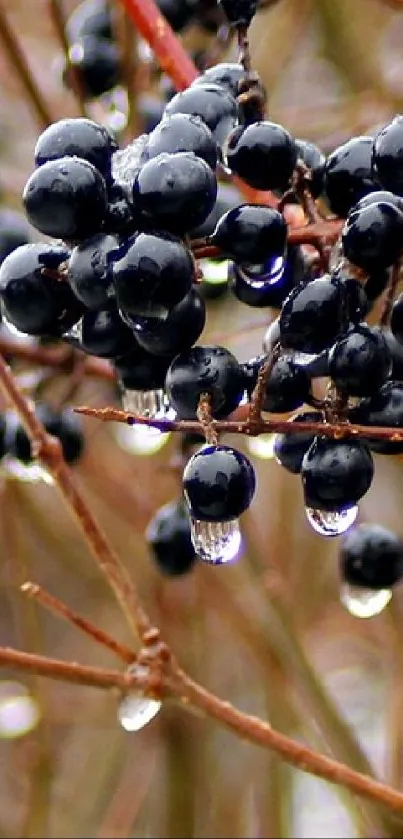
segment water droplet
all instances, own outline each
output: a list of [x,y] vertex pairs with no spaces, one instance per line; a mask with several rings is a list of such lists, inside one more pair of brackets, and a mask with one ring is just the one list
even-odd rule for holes
[[365,619],[375,616],[381,613],[391,600],[392,596],[392,590],[388,589],[375,590],[357,586],[353,586],[347,583],[342,583],[340,591],[340,601],[353,616],[358,618]]
[[[130,732],[139,731],[144,727],[157,715],[161,708],[162,701],[145,695],[139,690],[135,688],[124,696],[119,705],[117,715],[118,721],[124,730]],[[136,663],[127,670],[130,673],[147,676],[147,668]]]
[[238,519],[224,522],[218,522],[202,521],[191,518],[191,535],[196,554],[203,561],[214,564],[224,564],[235,559],[239,553],[242,541]]
[[351,506],[353,507],[338,511],[327,511],[306,507],[305,509],[308,520],[314,531],[323,536],[332,537],[339,536],[348,530],[356,520],[358,513],[358,505]]
[[255,437],[248,437],[246,444],[249,451],[252,455],[265,460],[273,459],[274,455],[274,450],[275,434],[262,434]]
[[163,390],[133,390],[122,388],[122,406],[124,410],[132,413],[137,416],[152,418],[165,418],[168,408],[167,401]]

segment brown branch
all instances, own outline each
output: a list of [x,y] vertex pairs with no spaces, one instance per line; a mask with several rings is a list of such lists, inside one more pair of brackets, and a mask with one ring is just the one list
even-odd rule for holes
[[[403,442],[403,428],[367,426],[358,424],[341,423],[301,422],[291,422],[287,420],[272,419],[268,420],[261,419],[258,423],[251,423],[247,420],[214,420],[215,429],[220,433],[244,434],[251,436],[276,432],[291,434],[305,432],[309,432],[337,439],[364,438],[371,438],[393,442]],[[131,425],[141,424],[156,428],[163,432],[191,432],[202,433],[201,424],[196,420],[156,420],[143,417],[136,417],[128,412],[113,408],[93,408],[85,406],[75,408],[76,412],[104,421],[122,422]],[[249,406],[244,405],[245,409],[249,411]]]
[[167,686],[171,693],[181,697],[182,701],[203,710],[207,716],[216,720],[233,732],[251,742],[272,750],[288,763],[303,771],[343,787],[358,795],[382,805],[392,811],[403,813],[403,793],[352,769],[346,765],[316,752],[310,748],[274,730],[269,725],[258,718],[241,712],[229,703],[220,699],[192,680],[186,673],[178,669],[175,673],[175,681],[169,680]]
[[358,772],[272,729],[268,724],[253,716],[243,713],[227,702],[212,694],[195,682],[168,656],[164,656],[166,665],[159,684],[155,681],[151,668],[140,674],[95,668],[26,653],[9,648],[0,648],[0,667],[10,667],[35,673],[41,676],[72,683],[105,689],[116,688],[126,692],[135,686],[144,691],[155,690],[157,686],[164,695],[179,699],[185,708],[200,710],[242,738],[273,751],[291,765],[303,771],[344,787],[356,794],[382,805],[390,810],[403,813],[403,793]]
[[92,553],[109,584],[132,629],[142,638],[153,628],[150,620],[140,603],[134,583],[91,512],[63,458],[59,441],[49,435],[35,414],[34,407],[23,395],[4,360],[0,355],[0,387],[17,412],[33,445],[33,450],[52,475],[68,506],[78,522]]
[[89,636],[95,641],[109,649],[125,662],[131,664],[135,659],[135,653],[127,647],[121,644],[102,630],[70,609],[67,605],[51,594],[39,585],[31,582],[26,582],[21,587],[22,592],[33,598],[45,608],[75,626]]
[[0,3],[0,39],[17,76],[21,82],[26,94],[28,100],[34,112],[39,126],[41,130],[47,127],[52,121],[52,116],[44,99],[39,86],[34,79],[31,73],[29,66],[12,29],[9,24],[6,13]]
[[122,673],[118,671],[81,665],[75,662],[67,662],[21,651],[6,647],[0,647],[0,667],[8,667],[61,681],[82,685],[97,687],[103,689],[118,688],[125,691],[132,686],[144,687],[144,677],[140,677],[132,673]]

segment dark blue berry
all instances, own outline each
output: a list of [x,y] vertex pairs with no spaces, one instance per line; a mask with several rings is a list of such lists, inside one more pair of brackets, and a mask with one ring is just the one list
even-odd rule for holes
[[229,521],[237,518],[250,506],[255,490],[256,483],[253,467],[244,454],[228,446],[206,446],[192,456],[184,470],[183,485],[186,500],[193,518],[204,521]]
[[283,304],[280,316],[280,331],[281,341],[284,347],[307,353],[312,353],[316,354],[331,346],[340,334],[344,332],[347,326],[347,294],[343,283],[335,277],[327,275],[322,278],[298,286],[290,292]]
[[111,177],[111,156],[117,148],[117,144],[115,140],[106,128],[87,118],[78,117],[62,119],[48,126],[39,137],[36,144],[34,153],[36,166],[40,166],[49,161],[67,157],[78,157],[86,160],[94,166],[104,177],[108,181]]
[[365,323],[361,323],[350,329],[346,335],[339,339],[329,352],[328,361],[329,374],[339,391],[348,395],[365,397],[377,392],[380,387],[384,384],[390,375],[392,363],[390,352],[382,332],[374,330]]
[[115,295],[112,270],[112,261],[117,255],[119,245],[116,237],[99,233],[81,243],[72,250],[69,261],[67,279],[76,296],[90,309],[98,309],[108,305]]
[[144,153],[144,159],[149,160],[163,153],[193,152],[196,156],[202,158],[214,171],[217,164],[217,147],[214,137],[205,122],[199,117],[192,114],[186,114],[176,113],[163,119],[150,135]]
[[362,197],[378,188],[377,184],[373,177],[371,165],[372,147],[372,138],[367,136],[353,138],[334,150],[327,158],[324,171],[325,191],[328,202],[332,212],[341,217],[346,217],[350,210]]
[[207,83],[201,83],[176,94],[167,105],[165,111],[166,115],[171,115],[175,113],[186,113],[195,115],[200,117],[210,129],[218,145],[222,146],[230,132],[238,122],[238,105],[236,100],[229,91],[217,84]]
[[191,538],[189,517],[182,502],[175,501],[165,505],[158,510],[149,524],[146,533],[147,542],[151,549],[152,555],[160,571],[169,576],[175,577],[185,574],[191,570],[196,560],[195,552]]
[[80,241],[99,231],[107,213],[107,192],[104,178],[92,164],[80,158],[65,157],[60,159],[48,162],[33,172],[25,186],[22,198],[28,218],[34,226],[44,234],[57,238],[74,241]]
[[[192,287],[188,293],[170,312],[166,319],[147,328],[147,323],[136,332],[137,341],[142,347],[152,354],[172,357],[188,349],[198,340],[204,329],[206,317],[206,308],[203,298],[196,287]],[[136,329],[134,322],[132,327]]]
[[374,468],[371,454],[367,446],[361,441],[337,440],[324,437],[316,437],[303,459],[301,471],[306,505],[311,508],[329,511],[339,511],[355,505],[369,489],[373,478]]
[[234,129],[228,138],[225,151],[226,161],[230,169],[252,187],[262,190],[275,190],[284,191],[287,187],[294,170],[297,160],[297,148],[294,140],[287,130],[280,125],[267,121],[261,121],[250,124],[246,127],[240,126]]
[[224,253],[240,264],[255,264],[264,262],[272,257],[283,256],[286,248],[287,234],[287,226],[282,215],[276,210],[263,205],[245,204],[228,211],[221,217],[214,232],[210,238],[211,243],[218,246]]
[[191,349],[178,355],[173,361],[168,371],[166,379],[166,391],[172,406],[177,412],[178,416],[183,419],[195,419],[200,396],[205,393],[210,396],[212,413],[218,418],[227,416],[239,405],[245,388],[245,380],[241,366],[233,355],[223,347],[215,346],[196,346]]
[[369,523],[364,523],[351,529],[342,539],[340,553],[340,572],[342,579],[350,585],[362,587],[367,589],[378,590],[391,588],[403,578],[403,542],[396,534],[381,525]]

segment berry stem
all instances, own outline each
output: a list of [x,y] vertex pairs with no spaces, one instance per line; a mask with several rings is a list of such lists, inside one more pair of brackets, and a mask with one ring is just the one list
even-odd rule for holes
[[208,444],[214,446],[218,445],[218,435],[216,429],[216,424],[213,419],[211,408],[211,396],[207,393],[201,394],[197,410],[197,418],[200,424],[203,433]]
[[253,391],[249,405],[249,410],[248,421],[249,425],[253,427],[259,425],[262,419],[261,415],[265,394],[266,386],[269,378],[274,366],[280,355],[281,351],[281,345],[277,343],[274,347],[267,361],[262,364],[259,370],[256,386]]
[[86,634],[93,638],[97,642],[110,650],[121,659],[128,664],[132,664],[136,657],[134,652],[127,647],[119,643],[101,629],[97,627],[91,622],[77,614],[64,603],[53,595],[48,592],[40,585],[30,582],[26,582],[21,587],[21,591],[29,597],[34,599],[45,608],[67,621],[71,623]]
[[44,99],[41,90],[33,77],[27,62],[13,31],[8,22],[6,14],[0,4],[0,39],[11,63],[25,91],[28,100],[35,115],[39,127],[42,129],[46,128],[53,120],[52,116]]
[[[139,677],[133,674],[93,667],[46,657],[41,655],[33,654],[6,647],[0,647],[0,667],[11,667],[17,670],[34,673],[40,676],[51,678],[60,681],[95,687],[103,689],[119,688],[125,690],[139,683]],[[145,680],[141,679],[141,687]]]
[[251,57],[250,53],[248,31],[248,27],[244,25],[237,26],[237,37],[238,41],[239,53],[238,61],[242,66],[247,76],[251,73]]
[[47,433],[44,427],[35,414],[34,406],[25,398],[4,359],[0,355],[0,386],[6,398],[11,402],[19,416],[32,443],[33,450],[52,475],[64,499],[77,521],[100,569],[106,578],[134,633],[142,639],[152,628],[152,623],[141,605],[135,586],[126,569],[113,549],[88,506],[63,458],[60,442]]
[[[310,432],[335,439],[364,439],[371,438],[393,442],[403,442],[403,428],[383,427],[336,422],[329,423],[315,422],[293,422],[275,419],[264,420],[260,418],[258,421],[241,420],[215,420],[215,428],[218,434],[224,433],[243,434],[250,436],[277,432],[290,434]],[[86,406],[75,407],[75,412],[107,422],[111,421],[125,423],[129,425],[139,424],[156,428],[163,432],[184,432],[203,433],[202,427],[199,421],[177,420],[158,420],[135,416],[127,412],[112,407],[100,408],[93,408]],[[250,409],[250,403],[243,407],[248,417]]]

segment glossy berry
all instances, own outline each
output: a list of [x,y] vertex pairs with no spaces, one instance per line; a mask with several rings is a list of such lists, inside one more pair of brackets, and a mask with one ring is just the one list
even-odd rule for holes
[[168,357],[159,357],[148,352],[138,345],[129,354],[115,361],[114,365],[120,382],[123,387],[128,390],[135,390],[146,391],[158,389],[163,389],[167,371],[172,359]]
[[364,523],[351,529],[342,539],[340,554],[340,573],[343,580],[351,585],[376,590],[391,588],[403,578],[403,542],[396,534],[381,525],[369,523]]
[[191,254],[180,239],[168,233],[142,233],[128,241],[123,254],[119,260],[113,263],[113,275],[119,306],[126,312],[144,317],[163,318],[182,300],[189,291],[194,277],[194,267]]
[[200,117],[210,129],[218,145],[221,146],[225,141],[228,135],[237,123],[238,119],[238,103],[232,94],[217,84],[207,83],[201,83],[176,94],[167,105],[165,111],[167,116],[177,113],[192,114]]
[[374,175],[384,189],[389,190],[398,195],[403,196],[403,117],[399,114],[389,123],[381,129],[374,139],[373,144],[373,148],[372,163]]
[[68,265],[67,279],[76,296],[90,309],[97,309],[107,305],[113,299],[115,294],[113,282],[112,265],[113,258],[117,256],[118,248],[118,241],[116,237],[99,233],[76,246],[71,253]]
[[202,84],[206,84],[212,83],[226,89],[236,98],[239,92],[239,82],[245,78],[245,72],[241,64],[237,63],[232,63],[224,62],[212,66],[207,69],[192,82],[192,87]]
[[376,190],[378,186],[373,177],[371,166],[372,146],[372,137],[362,136],[353,138],[334,150],[327,158],[324,171],[325,185],[325,192],[331,211],[341,217],[346,217],[352,207],[366,194]]
[[[22,332],[32,335],[58,336],[77,322],[84,308],[73,293],[68,283],[57,279],[57,270],[68,260],[69,252],[64,246],[44,244],[31,244],[22,246],[14,251],[5,259],[0,268],[0,296],[4,314],[7,320]],[[56,272],[56,277],[52,276],[52,272]]]
[[360,210],[373,204],[385,203],[390,203],[397,207],[399,210],[403,211],[403,198],[388,190],[378,189],[369,193],[360,199],[351,209],[351,211]]
[[348,217],[342,233],[343,253],[352,263],[370,272],[389,267],[397,260],[403,250],[403,213],[392,204],[382,202],[378,204],[371,204],[362,209],[352,212]]
[[99,231],[107,211],[107,192],[104,178],[93,165],[80,158],[66,157],[48,162],[33,172],[25,186],[22,198],[28,218],[37,229],[46,235],[67,240],[82,240]]
[[218,246],[225,254],[239,263],[261,263],[272,257],[284,255],[287,238],[287,226],[282,215],[277,210],[261,205],[245,204],[228,211],[221,217],[213,234],[210,239],[211,243]]
[[80,3],[69,17],[66,24],[67,35],[71,44],[85,36],[90,35],[99,38],[113,39],[112,21],[108,2],[105,0],[86,0]]
[[[361,401],[358,406],[349,411],[349,422],[372,426],[403,428],[403,382],[389,381],[380,388],[378,392],[369,398]],[[382,454],[397,454],[403,452],[403,442],[392,442],[368,437],[366,441],[372,451]]]
[[285,256],[273,256],[260,265],[239,265],[230,262],[229,271],[230,289],[241,302],[253,307],[269,307],[280,308],[284,300],[294,286],[309,276],[303,252],[299,246],[289,246]]
[[[299,474],[301,470],[304,456],[314,441],[315,435],[313,432],[295,432],[287,433],[276,433],[274,443],[274,455],[278,463],[289,472],[293,474]],[[322,414],[319,412],[307,412],[294,415],[289,422],[322,422]]]
[[218,445],[204,447],[192,456],[185,467],[183,478],[183,489],[192,517],[199,520],[217,522],[235,520],[250,506],[255,490],[256,483],[253,467],[244,454],[228,446]]
[[218,418],[227,416],[238,406],[244,392],[245,384],[242,368],[234,356],[225,348],[217,346],[196,346],[191,349],[178,355],[173,361],[168,371],[166,379],[166,390],[170,403],[181,419],[195,419],[200,396],[206,392],[210,397],[213,416]]
[[[69,61],[78,74],[86,98],[96,98],[110,91],[119,84],[121,73],[119,50],[116,43],[108,39],[87,35],[76,41],[69,50]],[[70,75],[70,69],[68,65],[64,72],[64,80],[67,86],[71,86]]]
[[65,340],[88,354],[106,358],[117,358],[130,353],[132,349],[137,347],[137,342],[132,330],[124,324],[116,308],[112,306],[94,311],[87,310],[77,325],[65,336]]
[[163,153],[145,163],[136,176],[133,188],[134,203],[143,221],[152,227],[182,234],[188,231],[205,220],[214,206],[217,193],[217,183],[215,174],[206,162],[192,153],[181,152],[173,154]]
[[339,511],[355,505],[358,501],[368,490],[372,481],[374,469],[371,453],[366,445],[361,440],[349,441],[331,439],[323,437],[316,437],[303,459],[301,471],[306,505],[314,509],[330,511]]
[[[67,463],[72,464],[76,463],[82,455],[85,447],[85,441],[81,419],[72,409],[67,408],[58,413],[45,403],[36,403],[35,412],[39,420],[44,426],[48,433],[60,440],[62,446],[63,456]],[[5,443],[7,453],[26,464],[33,460],[31,441],[16,415],[10,414],[6,416]]]
[[298,157],[308,168],[310,172],[310,180],[309,185],[311,194],[314,198],[318,198],[323,193],[324,185],[324,173],[326,158],[319,148],[313,143],[307,140],[301,139],[295,139],[295,143]]
[[356,325],[331,348],[328,358],[329,374],[339,391],[350,396],[369,396],[374,393],[386,382],[391,371],[392,362],[388,347],[382,332],[372,329],[364,323]]
[[284,302],[280,316],[280,331],[281,341],[284,347],[307,353],[319,353],[332,345],[339,335],[345,331],[347,324],[347,318],[346,291],[342,282],[335,277],[328,275],[293,289]]
[[266,384],[263,406],[264,411],[276,413],[287,413],[299,407],[308,400],[310,389],[310,379],[303,367],[297,365],[291,360],[285,357],[280,357],[275,363]]
[[0,207],[0,265],[9,254],[13,252],[16,248],[30,243],[31,238],[32,229],[22,214],[4,207]]
[[297,161],[297,148],[291,135],[280,125],[267,121],[259,121],[251,124],[246,127],[240,126],[234,129],[228,138],[225,151],[227,164],[230,169],[252,187],[262,190],[275,190],[284,191],[287,187]]
[[108,181],[111,176],[111,156],[117,148],[117,144],[115,140],[106,128],[89,119],[80,117],[74,118],[62,119],[48,126],[39,137],[36,144],[34,153],[36,166],[40,166],[49,161],[67,157],[78,157],[86,160],[94,166]]
[[191,538],[189,517],[182,502],[175,501],[165,505],[158,510],[149,524],[146,533],[146,539],[154,559],[160,571],[169,576],[176,577],[184,574],[191,570],[196,560],[195,552]]
[[146,328],[136,332],[137,341],[142,347],[152,354],[172,357],[190,348],[198,340],[204,329],[206,317],[206,307],[204,301],[196,287],[192,287],[188,293],[170,312],[167,318],[149,329]]
[[218,0],[230,24],[237,26],[249,26],[256,12],[258,5],[258,0]]
[[403,345],[403,294],[401,294],[395,301],[392,308],[390,326],[391,324],[391,330],[395,338]]
[[216,142],[209,128],[201,118],[192,114],[184,114],[176,113],[162,120],[152,132],[149,137],[144,153],[144,160],[152,159],[162,153],[192,152],[203,160],[215,171],[217,163],[217,147]]

